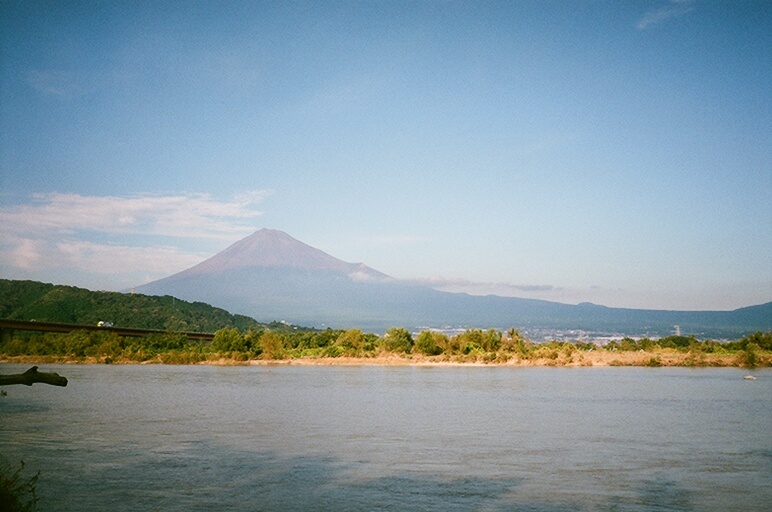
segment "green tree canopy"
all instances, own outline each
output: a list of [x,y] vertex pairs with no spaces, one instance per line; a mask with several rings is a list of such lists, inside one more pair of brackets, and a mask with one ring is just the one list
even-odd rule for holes
[[444,348],[447,344],[448,339],[446,335],[440,332],[428,331],[425,330],[419,333],[419,334],[415,341],[414,351],[420,353],[427,355],[438,355],[442,353]]
[[383,337],[383,344],[385,349],[392,352],[410,353],[413,347],[414,341],[410,332],[406,329],[402,328],[392,327],[386,331]]

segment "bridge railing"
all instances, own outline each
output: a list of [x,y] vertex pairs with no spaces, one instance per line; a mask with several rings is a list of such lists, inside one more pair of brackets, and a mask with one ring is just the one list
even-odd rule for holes
[[206,341],[211,341],[214,337],[214,333],[207,333],[188,331],[177,331],[150,329],[141,329],[110,326],[110,327],[90,325],[71,324],[18,320],[1,319],[0,322],[0,329],[3,341],[7,340],[15,330],[44,332],[67,333],[78,330],[93,331],[103,331],[114,332],[120,336],[129,337],[139,337],[151,334],[158,334],[177,333],[185,335],[189,340]]

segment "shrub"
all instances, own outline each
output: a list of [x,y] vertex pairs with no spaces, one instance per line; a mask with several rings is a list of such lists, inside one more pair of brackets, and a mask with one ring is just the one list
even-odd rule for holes
[[467,348],[466,347],[471,344],[478,346],[485,352],[495,352],[502,344],[502,333],[493,329],[485,331],[478,329],[469,329],[457,336],[457,342],[463,353]]
[[86,356],[86,351],[91,345],[91,340],[88,332],[84,330],[76,330],[64,335],[64,354],[75,357],[81,358]]
[[185,351],[173,351],[165,352],[159,355],[160,361],[164,364],[181,364],[179,365],[195,364],[203,360],[203,353],[187,350]]
[[485,352],[482,347],[478,344],[474,342],[467,342],[462,348],[462,352],[464,355],[475,354],[481,354]]
[[29,478],[23,477],[22,473],[24,466],[23,460],[18,469],[14,471],[4,463],[0,464],[0,510],[10,512],[31,512],[37,510],[36,485],[40,472]]
[[663,348],[674,348],[681,349],[689,347],[696,339],[692,336],[689,337],[685,336],[680,336],[674,335],[659,339],[658,344]]
[[343,352],[351,355],[355,355],[361,352],[365,347],[366,338],[360,329],[350,329],[340,334],[335,342],[335,346],[341,348]]
[[260,329],[250,328],[243,336],[243,340],[247,351],[248,351],[253,355],[259,355],[262,350],[260,343],[260,337],[266,332]]
[[284,341],[282,337],[276,333],[269,331],[263,334],[260,338],[260,343],[262,351],[262,355],[264,359],[282,359],[286,356]]
[[224,328],[215,332],[215,334],[211,345],[213,350],[220,352],[246,352],[248,347],[246,341],[237,328]]
[[728,347],[745,350],[749,344],[755,344],[759,349],[772,351],[772,332],[765,332],[767,333],[757,332],[746,336],[741,339],[741,340],[733,342],[727,344]]
[[441,333],[429,331],[422,331],[418,336],[415,342],[414,349],[416,352],[431,356],[442,354],[443,350],[442,345],[446,343],[448,337]]
[[334,346],[329,346],[322,348],[321,355],[322,357],[335,358],[340,357],[344,354],[344,350],[342,347],[333,345]]
[[410,353],[413,347],[414,342],[411,333],[403,328],[392,327],[383,335],[383,345],[386,350],[394,352]]
[[623,351],[634,351],[638,349],[638,344],[632,338],[628,337],[624,337],[619,343],[619,349]]
[[656,348],[656,343],[648,337],[644,337],[638,341],[638,345],[640,349],[646,351],[650,351]]
[[747,343],[744,353],[744,365],[749,368],[753,368],[757,366],[758,362],[758,358],[757,353],[759,350],[759,346],[754,343]]

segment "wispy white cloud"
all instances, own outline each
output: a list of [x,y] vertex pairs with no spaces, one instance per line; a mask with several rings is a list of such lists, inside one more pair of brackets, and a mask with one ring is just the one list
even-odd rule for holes
[[426,279],[417,279],[409,281],[425,285],[440,291],[456,293],[464,293],[477,296],[494,295],[505,297],[513,297],[553,301],[569,304],[576,304],[582,302],[592,302],[598,304],[627,306],[618,300],[631,297],[631,290],[611,289],[606,289],[596,286],[582,287],[545,284],[515,283],[510,282],[476,281],[460,278],[433,277]]
[[636,28],[640,30],[644,30],[650,27],[684,15],[693,10],[695,1],[693,0],[671,0],[668,4],[648,12],[636,23]]
[[411,280],[413,282],[429,286],[438,290],[462,293],[468,293],[472,295],[486,295],[490,294],[506,296],[511,296],[537,294],[547,292],[554,292],[560,289],[552,285],[518,284],[507,282],[484,282],[458,278],[431,277],[426,278]]
[[6,227],[6,233],[73,234],[80,232],[90,232],[110,234],[135,234],[185,238],[231,238],[235,235],[248,233],[253,229],[249,222],[263,214],[254,207],[269,193],[265,191],[254,191],[239,195],[228,201],[217,201],[208,194],[174,195],[165,196],[151,195],[130,197],[108,196],[86,196],[75,194],[49,193],[32,195],[30,203],[0,207],[0,223]]
[[47,264],[44,254],[46,244],[45,240],[37,240],[26,238],[5,235],[0,246],[3,250],[0,254],[0,262],[4,262],[5,264],[18,269],[28,270],[40,267]]
[[3,244],[7,249],[0,252],[0,265],[23,270],[33,271],[43,269],[48,271],[66,269],[77,269],[99,274],[129,274],[140,273],[150,275],[166,275],[199,263],[205,256],[183,251],[173,246],[154,246],[146,247],[115,244],[104,244],[81,240],[50,241],[39,239],[12,237],[4,237]]
[[[112,281],[127,287],[135,283],[138,275],[146,276],[145,280],[160,278],[198,263],[208,255],[202,248],[213,241],[232,242],[255,231],[254,220],[263,213],[255,207],[271,192],[265,191],[250,191],[224,201],[215,199],[208,194],[150,195],[129,197],[107,196],[88,196],[58,193],[36,194],[26,203],[0,207],[0,224],[4,227],[0,234],[0,267],[15,275],[25,274],[34,279],[37,274],[59,269],[82,273],[110,275]],[[198,249],[183,249],[182,245],[198,247]],[[139,241],[126,243],[126,236]]]
[[123,245],[110,245],[94,243],[86,241],[75,241],[56,244],[54,253],[49,256],[64,256],[63,264],[70,266],[84,266],[97,273],[116,274],[124,272],[130,268],[136,268],[147,274],[158,275],[166,275],[178,271],[180,267],[185,268],[195,265],[204,259],[203,255],[192,254],[171,246],[142,247]]
[[24,75],[24,79],[28,85],[38,92],[44,95],[57,97],[61,99],[70,99],[81,96],[86,92],[88,88],[85,84],[89,83],[76,73],[59,70],[29,70]]

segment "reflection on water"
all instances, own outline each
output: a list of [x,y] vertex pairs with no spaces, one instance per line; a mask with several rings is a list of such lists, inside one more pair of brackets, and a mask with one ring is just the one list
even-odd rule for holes
[[[758,381],[745,381],[737,369],[547,368],[282,367],[48,366],[71,380],[67,389],[42,386],[8,388],[9,395],[0,399],[0,449],[9,462],[24,459],[29,469],[42,471],[38,486],[41,510],[494,510],[764,510],[772,500],[772,371],[758,371]],[[4,365],[0,373],[14,373],[25,368]]]

